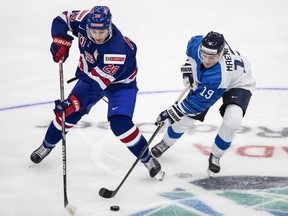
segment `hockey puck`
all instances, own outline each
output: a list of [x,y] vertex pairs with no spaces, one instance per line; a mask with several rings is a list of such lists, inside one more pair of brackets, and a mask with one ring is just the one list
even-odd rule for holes
[[110,210],[113,211],[119,211],[120,209],[120,207],[116,205],[112,205],[111,207],[110,205]]

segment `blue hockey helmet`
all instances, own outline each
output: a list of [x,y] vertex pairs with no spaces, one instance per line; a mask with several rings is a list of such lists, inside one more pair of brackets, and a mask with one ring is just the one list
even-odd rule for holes
[[211,55],[216,55],[222,52],[223,49],[225,45],[225,40],[222,34],[215,32],[211,31],[203,38],[202,43],[200,46],[200,50],[205,53]]
[[112,22],[112,14],[110,13],[110,9],[106,6],[96,6],[92,8],[88,16],[87,23],[87,27],[91,29],[96,29],[101,30],[106,29],[110,27]]

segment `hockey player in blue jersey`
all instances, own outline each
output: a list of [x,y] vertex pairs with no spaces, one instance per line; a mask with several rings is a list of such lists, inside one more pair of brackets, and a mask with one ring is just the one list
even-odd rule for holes
[[186,98],[177,105],[173,105],[159,114],[156,124],[160,124],[166,121],[169,125],[160,143],[156,144],[151,150],[154,157],[159,157],[180,138],[189,127],[192,127],[197,120],[203,121],[206,114],[211,106],[222,97],[223,103],[219,110],[223,120],[212,146],[212,150],[209,158],[208,175],[212,176],[220,171],[220,159],[231,144],[237,131],[240,127],[254,89],[255,89],[255,82],[251,74],[249,62],[239,52],[232,50],[221,34],[211,31],[205,36],[193,36],[188,43],[186,54],[187,58],[186,62],[181,68],[183,79],[185,85],[190,85],[191,89]]
[[[81,119],[83,115],[88,114],[91,108],[103,97],[108,97],[108,112],[107,117],[110,123],[111,129],[115,136],[137,157],[147,142],[146,140],[132,120],[138,90],[136,80],[137,70],[136,53],[137,49],[136,44],[122,34],[112,22],[112,16],[110,10],[107,6],[96,6],[89,10],[84,10],[66,11],[62,13],[53,20],[51,29],[53,41],[50,49],[54,62],[58,62],[63,58],[64,62],[69,55],[69,49],[72,45],[73,37],[68,34],[68,31],[78,38],[78,45],[80,52],[79,63],[76,72],[76,77],[78,80],[68,97],[65,101],[55,100],[55,118],[51,123],[47,130],[45,137],[40,147],[35,150],[31,155],[31,160],[35,163],[40,163],[51,151],[62,138],[61,131],[61,118],[62,112],[65,112],[66,119],[65,124],[66,131],[73,127]],[[143,155],[140,160],[147,168],[151,177],[155,177],[158,173],[164,175],[161,166],[148,149]]]

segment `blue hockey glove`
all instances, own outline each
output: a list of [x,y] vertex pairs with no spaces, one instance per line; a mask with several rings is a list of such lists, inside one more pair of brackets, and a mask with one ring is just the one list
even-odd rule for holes
[[67,34],[63,35],[55,36],[53,36],[53,41],[50,47],[50,52],[52,53],[53,59],[55,62],[59,62],[63,56],[63,63],[68,58],[69,54],[69,50],[72,44],[73,37]]
[[78,111],[80,108],[80,103],[78,99],[73,95],[70,95],[68,98],[63,101],[59,100],[54,101],[55,105],[54,112],[57,116],[61,117],[62,116],[62,112],[65,112],[65,116],[67,116],[73,113],[74,112]]
[[184,116],[184,115],[177,105],[173,105],[168,108],[168,109],[161,112],[157,118],[155,125],[159,126],[160,125],[167,123],[170,125],[176,123],[174,122],[179,122]]

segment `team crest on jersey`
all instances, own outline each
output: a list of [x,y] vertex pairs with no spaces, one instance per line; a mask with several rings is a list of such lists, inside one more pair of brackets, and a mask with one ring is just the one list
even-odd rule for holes
[[126,57],[126,55],[120,54],[105,54],[104,57],[104,64],[119,64],[123,65],[125,61]]
[[94,60],[92,55],[86,51],[85,52],[85,59],[92,64],[96,63],[95,62],[95,60]]

